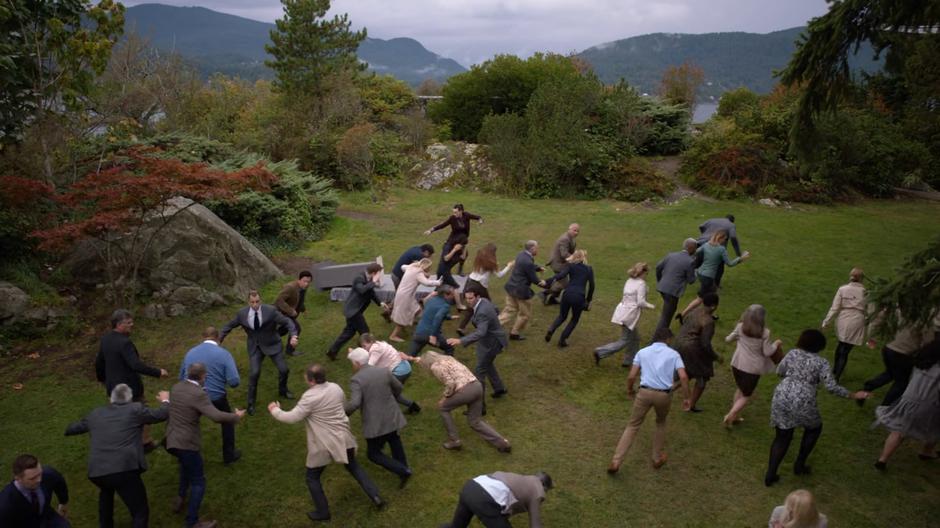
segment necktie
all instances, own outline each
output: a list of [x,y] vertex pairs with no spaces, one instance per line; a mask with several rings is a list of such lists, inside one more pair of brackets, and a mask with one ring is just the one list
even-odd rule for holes
[[33,513],[39,518],[41,512],[40,509],[40,503],[38,493],[34,490],[30,490],[30,494],[31,508]]
[[259,310],[255,310],[257,311],[254,311],[254,322],[253,322],[255,331],[260,329],[260,323]]

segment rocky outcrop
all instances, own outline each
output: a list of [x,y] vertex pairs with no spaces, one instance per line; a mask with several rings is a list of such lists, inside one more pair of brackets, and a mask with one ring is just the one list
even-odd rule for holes
[[[71,306],[47,306],[35,304],[28,294],[12,283],[0,281],[0,326],[8,326],[23,325],[33,331],[52,330],[58,326],[67,319],[75,316],[75,309]],[[66,300],[74,302],[74,297]]]
[[13,324],[22,317],[31,304],[30,297],[21,289],[13,284],[8,282],[0,281],[0,325],[8,325]]
[[[171,208],[165,215],[175,215],[157,236],[146,253],[139,275],[140,289],[152,298],[144,310],[144,316],[154,318],[170,317],[201,312],[209,307],[226,304],[243,299],[249,290],[259,288],[281,274],[277,267],[259,250],[245,238],[208,209],[187,199],[178,197],[170,201]],[[87,242],[79,247],[66,262],[74,277],[86,286],[102,288],[107,279],[98,252],[98,242]]]
[[452,144],[435,143],[427,147],[425,152],[426,159],[418,163],[410,170],[417,187],[426,190],[437,188],[464,186],[475,188],[485,187],[487,183],[494,182],[498,179],[498,174],[486,158],[484,149],[479,145],[470,143],[457,142]]

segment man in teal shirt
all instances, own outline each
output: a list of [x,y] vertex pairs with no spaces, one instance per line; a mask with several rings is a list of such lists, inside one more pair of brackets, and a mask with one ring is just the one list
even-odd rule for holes
[[454,302],[455,292],[452,286],[443,284],[436,289],[435,293],[425,299],[423,312],[415,331],[408,353],[412,356],[418,356],[425,345],[430,344],[440,348],[446,355],[453,355],[454,348],[447,344],[442,332],[443,321],[449,317],[450,306]]

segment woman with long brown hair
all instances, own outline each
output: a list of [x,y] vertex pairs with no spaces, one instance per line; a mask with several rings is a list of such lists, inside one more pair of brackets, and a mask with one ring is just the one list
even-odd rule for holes
[[[473,269],[464,285],[463,291],[473,291],[482,298],[490,299],[488,288],[490,279],[494,275],[501,278],[513,268],[514,261],[510,261],[503,269],[499,269],[496,255],[497,247],[494,243],[488,243],[477,251],[473,265]],[[465,335],[466,327],[473,315],[473,310],[464,310],[456,332],[461,335]]]

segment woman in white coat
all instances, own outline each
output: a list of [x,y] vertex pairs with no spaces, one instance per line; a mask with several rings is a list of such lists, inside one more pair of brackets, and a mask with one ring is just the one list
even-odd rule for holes
[[621,326],[621,336],[619,340],[596,348],[593,353],[596,365],[600,360],[621,350],[626,349],[622,367],[632,366],[633,358],[639,348],[640,339],[637,325],[643,309],[654,309],[655,307],[646,300],[648,290],[645,279],[649,269],[645,262],[637,262],[628,272],[629,277],[624,286],[622,299],[615,309],[611,320],[613,324]]
[[399,336],[405,327],[412,326],[421,306],[415,296],[419,284],[434,287],[440,285],[442,281],[429,278],[428,273],[432,264],[431,259],[424,258],[419,261],[401,266],[404,273],[396,293],[391,318],[396,326],[389,337],[389,341],[404,342],[403,338]]
[[847,364],[848,356],[853,347],[863,344],[865,336],[867,308],[866,289],[862,283],[864,276],[863,270],[859,268],[853,268],[850,273],[850,282],[840,287],[837,291],[833,300],[832,305],[821,326],[825,329],[835,317],[835,330],[838,342],[834,355],[833,370],[834,379],[839,380]]

